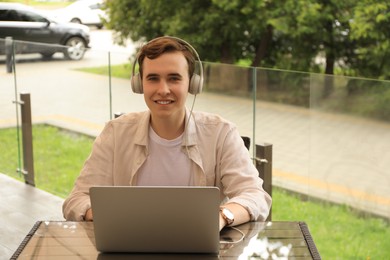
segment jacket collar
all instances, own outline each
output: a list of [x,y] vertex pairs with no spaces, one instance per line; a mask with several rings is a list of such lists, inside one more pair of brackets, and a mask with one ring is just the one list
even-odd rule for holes
[[195,116],[193,112],[186,109],[186,120],[185,133],[185,137],[183,141],[183,145],[186,146],[193,146],[197,144],[196,126],[195,121]]
[[[149,128],[150,124],[150,119],[151,115],[149,110],[142,113],[134,138],[134,142],[139,145],[146,146],[148,145]],[[187,108],[186,110],[186,118],[185,135],[183,139],[183,145],[186,146],[193,146],[197,144],[196,130],[196,126],[194,117],[194,113],[191,113]]]
[[135,144],[136,144],[147,147],[148,143],[149,130],[150,120],[150,115],[151,117],[150,111],[146,111],[141,114],[141,115],[137,130],[136,131],[134,138],[134,140]]

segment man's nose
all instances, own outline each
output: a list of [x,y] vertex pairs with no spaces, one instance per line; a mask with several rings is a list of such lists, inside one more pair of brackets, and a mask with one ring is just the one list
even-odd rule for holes
[[168,94],[170,91],[169,85],[167,81],[165,80],[161,80],[159,85],[158,88],[158,92],[161,94]]

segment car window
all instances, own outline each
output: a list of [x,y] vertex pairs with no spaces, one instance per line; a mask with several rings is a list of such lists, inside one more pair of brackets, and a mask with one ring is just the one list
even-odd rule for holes
[[43,17],[38,14],[33,13],[28,11],[12,10],[0,10],[0,21],[15,21],[34,22],[47,22],[47,20]]
[[47,22],[47,20],[43,17],[38,14],[27,11],[19,11],[18,13],[20,17],[20,21],[33,22]]
[[2,9],[1,11],[0,9],[0,21],[19,21],[19,17],[16,11],[14,10],[6,10]]
[[103,5],[99,3],[94,4],[90,5],[89,4],[89,8],[93,10],[97,9],[101,9]]

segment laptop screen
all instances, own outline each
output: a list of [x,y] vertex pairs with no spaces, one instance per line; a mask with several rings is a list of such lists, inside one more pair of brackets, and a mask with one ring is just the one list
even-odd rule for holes
[[119,186],[105,186],[103,187],[91,187],[90,192],[94,222],[96,246],[100,252],[137,252],[170,253],[219,253],[219,208],[220,200],[218,187],[171,187]]

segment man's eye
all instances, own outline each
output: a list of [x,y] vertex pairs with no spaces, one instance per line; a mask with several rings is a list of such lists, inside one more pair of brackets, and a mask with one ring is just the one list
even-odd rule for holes
[[171,81],[175,82],[180,81],[180,77],[171,77],[170,80]]
[[148,77],[147,80],[150,81],[157,81],[158,79],[158,77]]

